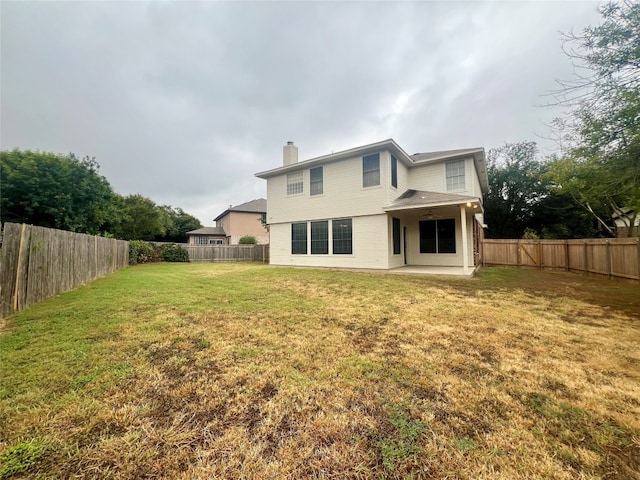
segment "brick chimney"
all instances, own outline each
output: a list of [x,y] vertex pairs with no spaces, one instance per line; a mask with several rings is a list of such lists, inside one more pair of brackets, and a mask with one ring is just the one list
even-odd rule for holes
[[294,141],[288,141],[287,144],[283,148],[283,166],[286,166],[294,164],[298,162],[298,147],[294,145]]

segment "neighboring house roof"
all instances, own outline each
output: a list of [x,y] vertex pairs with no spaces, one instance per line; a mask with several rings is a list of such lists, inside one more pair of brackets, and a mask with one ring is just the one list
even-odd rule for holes
[[185,233],[188,235],[217,235],[226,236],[225,230],[221,227],[205,227],[187,232]]
[[619,208],[615,208],[611,218],[616,219],[622,217],[629,217],[633,216],[634,212],[632,209],[626,207],[623,207]]
[[488,192],[489,186],[484,148],[472,148],[442,151],[421,153],[409,155],[392,139],[387,139],[382,141],[342,151],[310,159],[269,170],[257,173],[256,177],[265,179],[300,169],[312,167],[317,164],[322,164],[377,152],[384,149],[391,151],[402,163],[409,167],[425,163],[457,159],[472,156],[477,170],[480,183],[483,192]]
[[226,215],[231,212],[252,213],[266,213],[267,209],[267,200],[263,198],[258,198],[260,199],[255,199],[236,206],[231,206],[226,210],[215,218],[214,221],[217,221]]
[[386,211],[391,211],[411,209],[422,207],[431,207],[451,205],[465,203],[471,203],[474,205],[478,205],[479,213],[482,211],[482,205],[479,198],[471,196],[426,191],[408,190],[399,197],[388,206],[382,208]]

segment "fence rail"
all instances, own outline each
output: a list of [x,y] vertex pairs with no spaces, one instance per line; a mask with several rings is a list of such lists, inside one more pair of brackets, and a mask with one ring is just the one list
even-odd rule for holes
[[552,268],[600,274],[606,276],[640,280],[640,237],[630,238],[558,240],[521,240],[511,239],[501,240],[487,239],[483,240],[482,259],[483,265],[497,265],[520,266],[543,268]]
[[185,247],[189,255],[189,260],[193,262],[240,261],[252,261],[269,262],[269,245],[186,245]]
[[0,259],[0,319],[55,295],[72,289],[97,278],[127,266],[129,259],[129,242],[41,227],[8,222],[4,224],[2,249]]

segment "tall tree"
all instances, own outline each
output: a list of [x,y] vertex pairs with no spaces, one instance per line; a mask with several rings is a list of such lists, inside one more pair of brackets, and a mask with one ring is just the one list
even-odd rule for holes
[[166,205],[161,207],[165,212],[167,216],[167,229],[166,234],[162,237],[158,237],[155,239],[159,241],[176,242],[184,243],[187,242],[187,237],[186,232],[200,228],[202,228],[201,222],[195,217],[187,213],[182,208],[174,208]]
[[[575,65],[576,76],[568,81],[561,82],[561,88],[556,94],[556,102],[573,108],[570,118],[560,124],[572,126],[569,137],[572,141],[562,157],[551,165],[551,175],[560,190],[572,196],[585,210],[589,212],[613,235],[611,215],[622,209],[630,209],[637,215],[640,211],[640,3],[628,1],[609,3],[600,8],[603,20],[600,26],[586,28],[579,34],[565,35],[565,51]],[[628,221],[634,222],[633,214]]]
[[74,154],[64,155],[35,151],[21,151],[17,150],[0,152],[0,213],[2,221],[28,223],[36,225],[92,234],[103,232],[109,223],[116,221],[118,212],[113,202],[115,194],[107,180],[99,174],[99,166],[95,159],[87,157],[79,160]]
[[542,197],[548,193],[546,187],[541,180],[542,166],[536,159],[537,149],[536,143],[526,141],[510,144],[489,150],[487,159],[490,190],[484,201],[486,222],[488,226],[487,236],[491,238],[520,238],[530,223],[533,217],[534,206]]
[[122,198],[121,202],[123,210],[123,219],[116,228],[116,236],[123,239],[130,240],[153,240],[157,237],[163,237],[167,231],[167,215],[165,211],[154,203],[151,199],[138,194]]
[[521,238],[526,232],[530,232],[542,238],[575,238],[597,236],[598,232],[591,217],[583,211],[570,195],[555,190],[547,172],[549,164],[538,157],[538,150],[535,142],[526,141],[504,145],[488,151],[488,172],[490,191],[485,198],[485,218],[488,225],[487,236],[491,238]]

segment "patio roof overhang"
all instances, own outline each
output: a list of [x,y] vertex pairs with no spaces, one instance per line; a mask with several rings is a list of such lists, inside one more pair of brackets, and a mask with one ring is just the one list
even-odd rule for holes
[[483,213],[484,211],[482,203],[479,197],[425,191],[407,190],[393,202],[382,209],[387,212],[414,210],[430,208],[453,206],[464,207],[470,214]]

